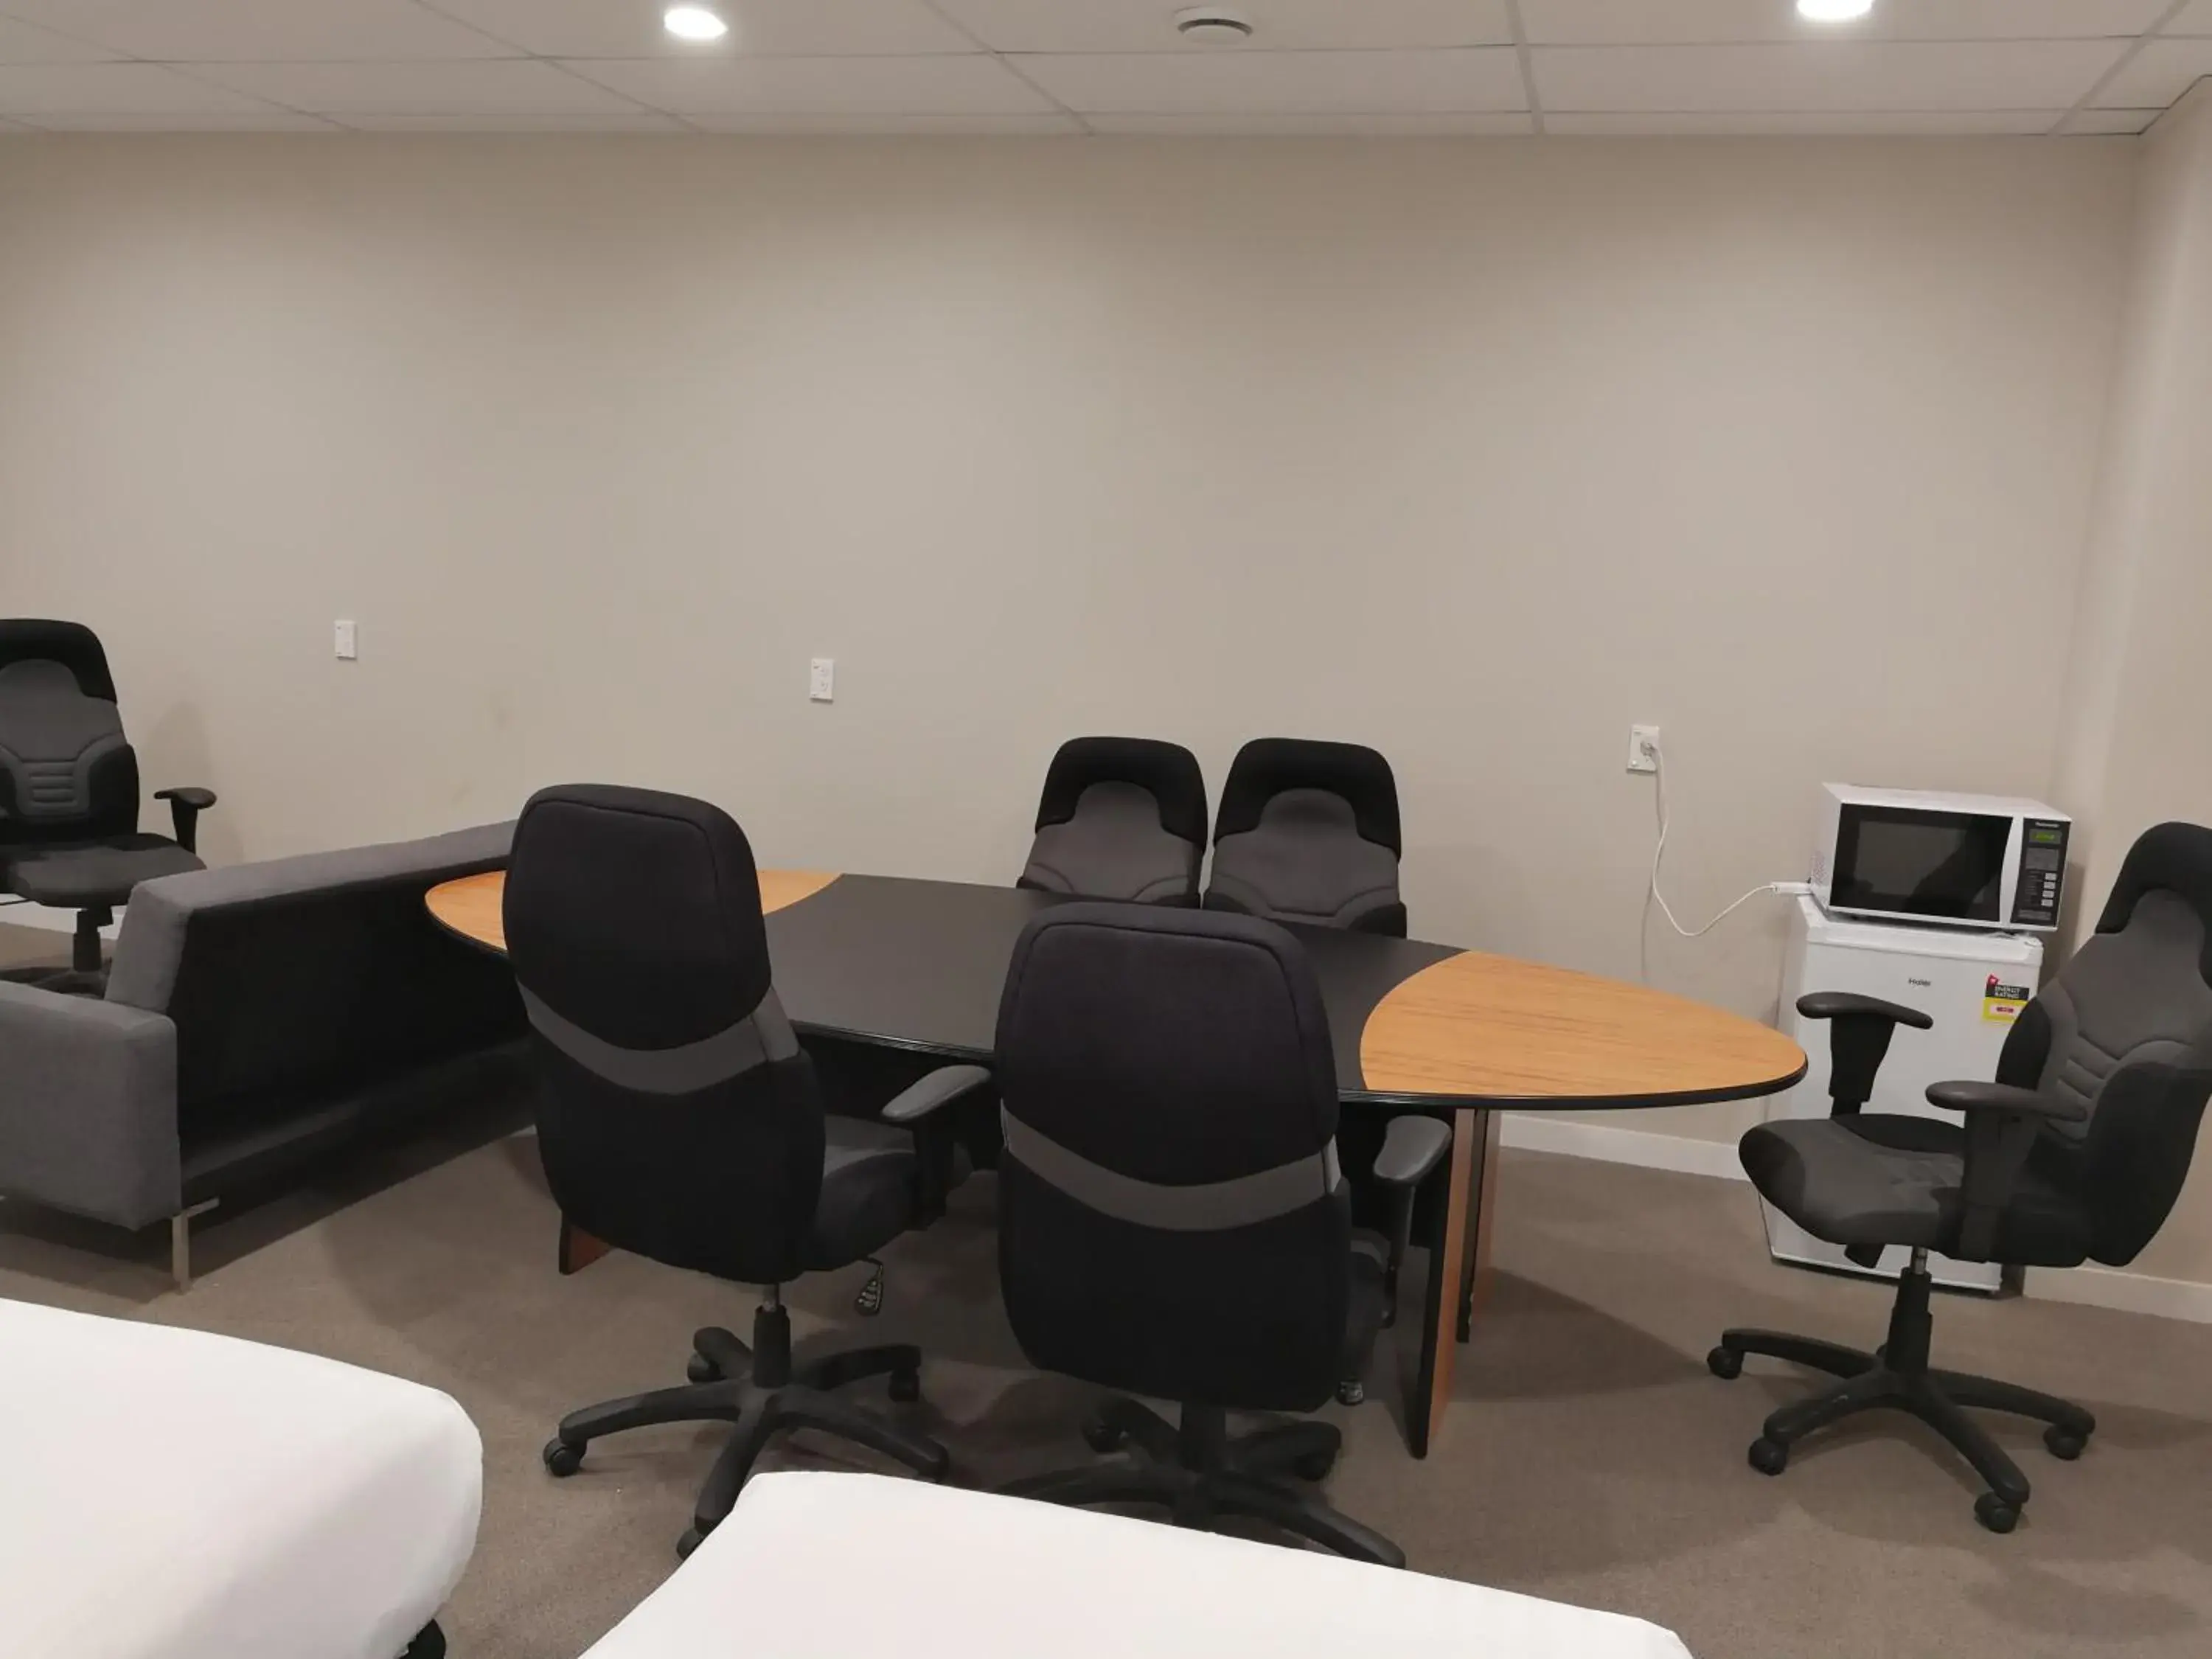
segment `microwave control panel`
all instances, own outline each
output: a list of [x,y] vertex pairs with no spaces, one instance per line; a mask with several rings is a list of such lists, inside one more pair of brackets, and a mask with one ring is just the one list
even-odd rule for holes
[[2014,926],[2055,927],[2063,892],[2069,825],[2065,820],[2022,819],[2022,837],[2019,876],[2011,921]]

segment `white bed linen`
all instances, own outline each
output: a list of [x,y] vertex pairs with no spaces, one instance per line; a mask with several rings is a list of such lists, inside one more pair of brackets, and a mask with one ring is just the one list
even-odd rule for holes
[[586,1659],[688,1659],[744,1653],[783,1659],[848,1659],[875,1654],[911,1659],[1346,1659],[1346,1655],[1480,1655],[1482,1659],[1688,1659],[1679,1638],[1650,1623],[1507,1592],[1144,1521],[872,1475],[787,1471],[755,1477],[733,1512],[673,1577],[586,1655]]
[[428,1388],[318,1357],[219,1336],[0,1299],[0,1418],[9,1443],[0,1461],[0,1652],[51,1659],[394,1659],[447,1600],[474,1549],[482,1498],[482,1444],[475,1427],[453,1399]]

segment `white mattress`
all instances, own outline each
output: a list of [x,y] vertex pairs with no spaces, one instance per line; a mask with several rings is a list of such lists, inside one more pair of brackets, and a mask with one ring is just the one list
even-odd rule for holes
[[451,1594],[473,1551],[482,1500],[482,1445],[475,1427],[451,1398],[427,1388],[321,1358],[192,1331],[94,1317],[0,1298],[0,1416],[9,1442],[0,1464],[0,1649],[66,1659],[394,1659]]
[[899,1656],[901,1659],[1221,1659],[1229,1655],[1267,1655],[1268,1659],[1341,1659],[1353,1654],[1480,1654],[1486,1659],[1688,1659],[1674,1636],[1644,1621],[1425,1576],[1133,1519],[872,1475],[788,1471],[760,1475],[747,1484],[737,1509],[674,1576],[587,1654],[585,1659],[697,1659],[697,1655]]

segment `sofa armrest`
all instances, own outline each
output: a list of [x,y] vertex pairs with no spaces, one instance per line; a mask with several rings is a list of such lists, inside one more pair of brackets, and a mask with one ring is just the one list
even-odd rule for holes
[[139,1009],[0,981],[0,1192],[134,1229],[173,1214],[181,1207],[181,1180],[175,1093],[177,1034],[168,1018]]

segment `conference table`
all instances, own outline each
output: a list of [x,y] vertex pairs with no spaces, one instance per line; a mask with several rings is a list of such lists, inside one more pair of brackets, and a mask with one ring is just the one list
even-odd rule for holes
[[[1671,994],[1558,967],[1425,942],[1294,925],[1317,973],[1333,1038],[1340,1095],[1347,1115],[1417,1112],[1446,1120],[1454,1130],[1441,1204],[1432,1204],[1419,1354],[1405,1422],[1410,1449],[1423,1457],[1450,1400],[1455,1356],[1488,1288],[1501,1111],[1650,1109],[1767,1096],[1791,1086],[1805,1072],[1805,1054],[1790,1037],[1758,1022]],[[763,869],[758,874],[775,988],[799,1034],[896,1050],[944,1061],[991,1062],[1000,993],[1014,945],[1027,920],[1061,897],[1030,890],[861,874]],[[485,948],[503,952],[503,871],[442,884],[426,896],[430,914],[449,930]]]

